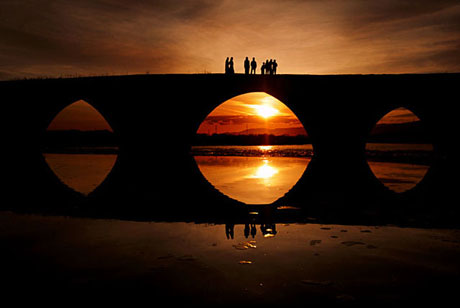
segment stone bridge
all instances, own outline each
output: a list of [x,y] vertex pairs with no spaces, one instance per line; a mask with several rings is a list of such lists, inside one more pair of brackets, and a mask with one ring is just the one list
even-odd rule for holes
[[[232,206],[239,203],[224,196],[211,187],[200,173],[189,152],[198,126],[215,107],[234,96],[250,92],[266,92],[286,104],[302,122],[311,138],[315,154],[304,175],[294,188],[277,202],[314,207],[326,204],[344,208],[364,208],[368,206],[392,204],[420,206],[442,206],[446,203],[458,203],[456,175],[457,153],[454,149],[458,136],[458,115],[453,111],[458,100],[460,74],[392,75],[279,75],[275,76],[243,75],[198,74],[194,75],[136,75],[6,81],[0,82],[0,91],[2,99],[2,142],[6,156],[4,161],[8,185],[4,187],[7,195],[14,195],[15,206],[32,207],[47,204],[51,207],[83,203],[88,207],[120,212],[170,207],[182,209],[188,207],[203,208]],[[60,183],[46,164],[41,153],[43,135],[53,118],[64,108],[77,100],[84,100],[96,108],[113,128],[120,146],[120,152],[116,165],[106,180],[88,198],[83,198]],[[381,117],[397,107],[406,107],[420,118],[434,147],[435,158],[426,176],[418,186],[404,194],[393,194],[375,178],[366,161],[365,154],[366,139],[370,131]]]

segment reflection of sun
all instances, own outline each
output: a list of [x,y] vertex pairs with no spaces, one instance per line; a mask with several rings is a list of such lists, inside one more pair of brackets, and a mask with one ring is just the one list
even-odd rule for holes
[[258,147],[260,150],[266,152],[264,151],[268,151],[272,149],[274,147],[270,145],[260,145],[262,146],[258,146]]
[[266,179],[270,178],[274,175],[278,173],[278,170],[268,164],[268,160],[264,160],[264,164],[258,168],[254,176],[252,177],[257,178]]
[[251,107],[255,109],[256,113],[260,116],[264,118],[268,118],[273,116],[280,112],[276,109],[270,106],[266,105],[252,105]]

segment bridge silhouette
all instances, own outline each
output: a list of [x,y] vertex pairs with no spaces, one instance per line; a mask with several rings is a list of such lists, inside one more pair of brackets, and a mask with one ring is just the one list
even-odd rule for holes
[[[2,99],[2,140],[7,168],[4,174],[9,180],[4,193],[16,201],[3,207],[19,209],[49,208],[55,210],[78,207],[94,213],[139,216],[168,209],[188,215],[190,210],[221,212],[240,207],[240,203],[225,196],[213,188],[201,174],[189,152],[198,127],[210,112],[221,103],[235,96],[250,92],[266,92],[284,103],[296,114],[308,133],[314,149],[314,156],[303,176],[290,192],[275,203],[336,211],[388,207],[403,207],[409,210],[438,207],[448,209],[458,201],[456,175],[452,167],[458,164],[455,147],[458,136],[457,114],[453,112],[458,94],[460,74],[389,75],[279,75],[275,76],[247,75],[196,74],[192,75],[137,75],[0,81],[0,91]],[[42,142],[46,129],[55,116],[65,107],[78,100],[85,100],[101,113],[113,129],[119,144],[119,157],[111,173],[95,191],[85,198],[60,182],[47,165],[41,152]],[[414,189],[402,194],[396,194],[386,188],[372,173],[366,161],[365,144],[370,131],[381,117],[399,107],[406,107],[420,118],[434,147],[434,160],[426,176]]]

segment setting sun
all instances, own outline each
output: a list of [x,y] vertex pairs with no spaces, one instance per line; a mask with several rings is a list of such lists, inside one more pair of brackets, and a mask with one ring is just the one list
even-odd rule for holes
[[280,112],[276,109],[267,105],[253,105],[250,107],[254,108],[258,115],[264,118],[268,118],[273,116],[279,113]]
[[293,112],[283,103],[274,97],[264,92],[250,92],[232,98],[224,102],[213,110],[199,126],[197,133],[209,135],[216,134],[253,135],[264,134],[299,136],[307,136],[302,124]]

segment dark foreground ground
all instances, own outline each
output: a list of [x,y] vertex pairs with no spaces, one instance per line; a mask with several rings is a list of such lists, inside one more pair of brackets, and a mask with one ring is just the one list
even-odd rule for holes
[[257,223],[255,236],[244,237],[244,224],[236,224],[233,229],[234,238],[225,232],[227,225],[157,222],[153,223],[115,220],[17,214],[0,211],[0,263],[1,269],[0,282],[4,296],[11,296],[13,291],[23,294],[15,299],[49,303],[64,295],[65,302],[86,301],[89,294],[108,303],[123,295],[133,302],[141,298],[150,300],[152,305],[162,302],[169,305],[177,302],[189,305],[267,306],[285,304],[298,304],[304,306],[313,304],[362,305],[374,304],[389,306],[396,304],[432,303],[441,304],[455,297],[460,281],[460,231],[456,229],[423,229],[388,226],[331,225],[315,224],[276,224],[276,236],[264,237]]

